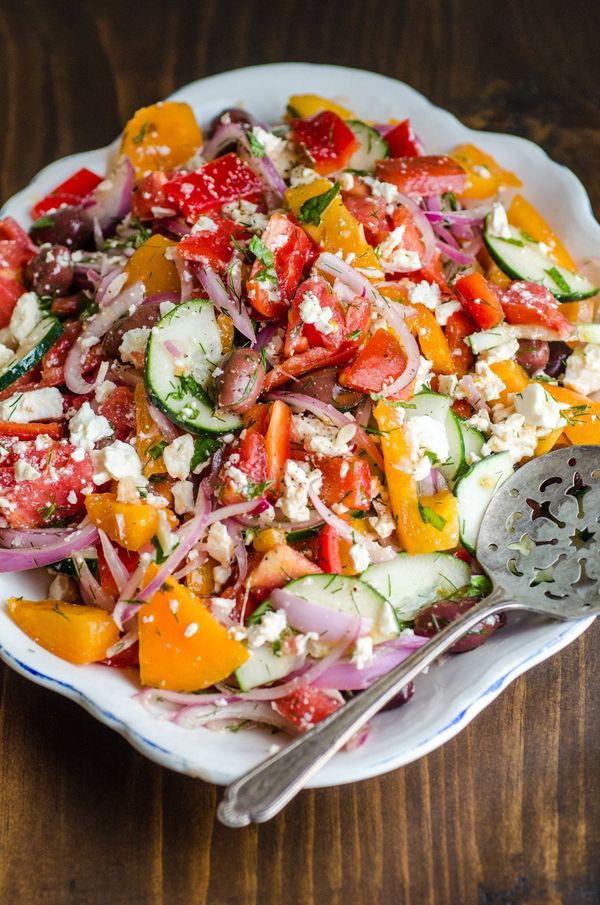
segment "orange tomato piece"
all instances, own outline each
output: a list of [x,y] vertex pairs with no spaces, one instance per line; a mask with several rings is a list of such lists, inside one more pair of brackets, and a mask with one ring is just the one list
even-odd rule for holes
[[146,605],[141,608],[138,618],[140,674],[142,684],[158,688],[181,692],[191,692],[203,689],[225,679],[248,659],[248,650],[228,634],[227,629],[215,619],[199,597],[173,579],[169,577]]
[[181,284],[177,269],[174,261],[168,260],[165,253],[168,248],[174,248],[176,243],[159,234],[155,234],[136,250],[127,263],[125,270],[128,275],[128,286],[140,280],[144,285],[146,296],[166,292],[174,292],[179,294],[181,290]]
[[137,110],[124,128],[121,145],[121,153],[128,156],[134,167],[137,179],[150,171],[169,171],[188,161],[201,146],[203,141],[202,133],[196,121],[192,108],[186,103],[181,102],[165,101]]
[[493,403],[499,402],[506,407],[509,403],[508,395],[512,393],[519,393],[527,386],[530,381],[529,377],[523,368],[515,360],[508,360],[497,362],[490,365],[491,370],[500,378],[505,385],[505,389],[501,393],[498,400],[493,400]]
[[118,502],[114,493],[98,493],[89,495],[84,499],[88,516],[93,523],[104,531],[110,539],[119,544],[127,550],[138,551],[152,540],[158,528],[158,511],[148,503],[130,503]]
[[549,254],[558,264],[572,271],[576,271],[577,267],[565,247],[546,221],[536,209],[535,207],[519,194],[516,193],[506,213],[510,224],[519,229],[523,230],[537,242],[544,242],[551,250]]
[[307,558],[287,544],[278,544],[266,553],[258,564],[249,575],[246,586],[254,591],[267,591],[285,586],[290,580],[314,573],[319,572],[319,568]]
[[162,454],[155,455],[165,439],[163,435],[151,417],[146,393],[143,383],[138,383],[135,388],[134,395],[136,426],[136,450],[142,464],[142,473],[148,478],[156,474],[166,474],[166,469]]
[[600,403],[595,402],[580,394],[566,388],[550,384],[544,384],[544,389],[557,401],[568,406],[572,411],[567,413],[570,423],[563,430],[566,437],[573,445],[588,444],[593,445],[600,444]]
[[422,304],[414,304],[410,306],[414,312],[406,318],[406,323],[418,342],[423,356],[431,361],[433,371],[442,374],[454,374],[456,370],[450,346],[442,329],[432,312]]
[[501,167],[492,156],[486,153],[473,144],[467,144],[456,147],[450,156],[464,168],[468,176],[466,188],[460,195],[469,198],[487,198],[497,193],[499,189],[509,186],[519,187],[523,184],[513,173]]
[[107,650],[119,640],[119,632],[111,615],[101,608],[53,600],[32,601],[21,598],[9,598],[8,609],[13,620],[25,634],[42,647],[61,658],[75,664],[87,664],[105,659]]
[[269,491],[277,494],[280,490],[285,464],[290,454],[290,444],[292,420],[292,414],[290,408],[280,400],[276,400],[271,407],[269,422],[265,437],[265,445],[267,461],[267,478],[270,482]]

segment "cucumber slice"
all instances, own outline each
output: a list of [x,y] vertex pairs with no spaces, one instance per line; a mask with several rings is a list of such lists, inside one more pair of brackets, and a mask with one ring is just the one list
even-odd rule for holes
[[291,654],[276,655],[269,644],[249,651],[251,657],[234,673],[242,691],[247,691],[251,689],[283,678],[294,670],[300,663],[299,658]]
[[497,265],[510,277],[539,283],[545,286],[557,299],[565,301],[583,299],[594,295],[599,291],[588,279],[557,264],[540,249],[540,244],[529,239],[522,231],[510,226],[511,238],[499,238],[488,233],[489,214],[483,236],[486,247]]
[[23,341],[12,358],[5,364],[0,373],[0,390],[4,390],[38,364],[44,355],[56,342],[63,332],[62,324],[57,318],[49,316],[42,319]]
[[449,596],[470,583],[471,570],[465,562],[447,553],[431,553],[411,555],[407,553],[399,553],[394,559],[388,562],[373,564],[363,573],[362,580],[379,592],[393,607],[397,617],[403,621],[410,621],[425,606],[439,598]]
[[475,463],[457,483],[454,492],[458,501],[460,538],[463,545],[471,554],[475,553],[480,526],[487,507],[495,492],[514,472],[512,461],[508,452],[502,452],[488,456]]
[[355,151],[346,168],[366,172],[374,172],[376,161],[389,157],[388,144],[379,132],[362,121],[350,120],[345,122],[354,134],[359,144],[359,148]]
[[451,407],[452,402],[451,397],[427,391],[419,393],[413,397],[410,403],[411,408],[406,407],[405,416],[407,421],[413,417],[427,415],[435,419],[445,427],[449,446],[449,456],[447,461],[437,467],[447,481],[452,481],[462,471],[464,464],[464,448],[463,437],[460,427],[460,421]]
[[582,323],[575,326],[576,337],[578,341],[593,344],[600,344],[600,324],[596,323]]
[[[223,355],[220,333],[216,321],[212,303],[207,300],[191,300],[174,308],[152,328],[146,351],[145,378],[146,387],[152,400],[167,416],[170,420],[192,433],[225,433],[239,428],[243,421],[237,416],[214,408],[207,392],[214,371]],[[171,349],[178,349],[180,354],[174,358],[165,343],[171,344]],[[175,373],[177,369],[186,371],[182,376]]]
[[464,446],[465,466],[468,467],[473,463],[469,460],[472,455],[480,457],[482,448],[485,442],[485,437],[480,431],[463,421],[459,420],[459,424],[462,436]]
[[399,628],[392,609],[384,598],[372,587],[357,578],[333,574],[322,574],[309,575],[291,582],[286,586],[286,590],[308,601],[333,610],[351,615],[359,615],[372,620],[372,630],[373,642],[377,644],[395,637],[399,634]]
[[501,345],[514,337],[513,331],[509,327],[500,326],[494,329],[486,331],[482,331],[469,335],[466,340],[475,355],[479,355],[483,352],[488,351]]

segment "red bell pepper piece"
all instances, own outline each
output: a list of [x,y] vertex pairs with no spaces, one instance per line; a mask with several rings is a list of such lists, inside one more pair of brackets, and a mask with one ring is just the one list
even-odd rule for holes
[[374,247],[384,240],[390,232],[387,216],[385,199],[376,196],[361,196],[354,194],[343,193],[343,200],[345,205],[358,222],[362,224],[367,242]]
[[549,290],[539,284],[525,281],[517,281],[512,283],[508,289],[501,293],[500,300],[508,324],[516,324],[539,325],[558,332],[562,336],[566,337],[571,333],[573,328],[571,322],[561,313],[558,302]]
[[290,450],[292,419],[292,413],[288,406],[280,400],[276,400],[271,407],[269,422],[265,437],[265,443],[267,466],[267,478],[270,482],[269,492],[277,494],[280,488],[286,461],[290,458]]
[[394,184],[402,193],[424,196],[438,195],[447,192],[461,193],[466,186],[467,174],[459,164],[449,157],[441,156],[404,157],[388,159],[376,162],[376,174],[378,179]]
[[124,442],[132,436],[135,430],[136,420],[136,411],[133,391],[129,387],[122,386],[115,388],[103,403],[99,406],[98,413],[106,418],[114,428],[116,438]]
[[405,370],[407,361],[406,354],[398,339],[389,331],[382,329],[378,329],[359,352],[354,360],[348,367],[341,371],[338,379],[341,385],[364,393],[378,393],[395,381]]
[[132,216],[140,220],[151,220],[155,218],[154,208],[168,208],[168,203],[164,193],[164,187],[168,180],[167,175],[161,171],[152,171],[137,182],[132,193],[131,202],[131,208]]
[[340,503],[349,509],[366,511],[371,507],[372,493],[372,477],[368,462],[364,459],[354,455],[343,457],[324,457],[319,460],[319,468],[323,474],[323,483],[321,493],[321,497],[324,503],[329,506]]
[[25,291],[24,286],[12,278],[0,277],[0,327],[4,327],[8,326],[14,309],[19,298]]
[[347,124],[335,113],[331,111],[322,111],[311,117],[293,120],[291,126],[293,137],[298,143],[302,144],[313,161],[314,168],[320,175],[326,175],[344,168],[358,147],[358,142],[354,134]]
[[245,228],[231,220],[213,214],[210,218],[216,229],[209,228],[184,237],[177,246],[177,254],[186,260],[204,263],[219,271],[223,271],[231,261],[235,251],[234,242],[246,239],[250,236]]
[[87,168],[81,168],[70,177],[52,190],[48,195],[34,205],[32,209],[32,216],[34,220],[63,206],[75,206],[90,195],[102,181],[102,177],[98,176]]
[[232,152],[209,162],[193,173],[178,175],[164,184],[165,197],[170,205],[181,211],[188,220],[195,221],[205,212],[221,206],[226,203],[244,199],[258,201],[262,194],[262,184],[247,164]]
[[389,156],[392,158],[400,158],[418,156],[424,152],[421,143],[414,133],[409,119],[406,119],[395,126],[388,132],[384,136],[389,148]]
[[471,368],[474,362],[474,355],[470,348],[464,340],[468,336],[475,332],[479,332],[476,324],[466,311],[458,311],[450,316],[444,329],[445,335],[452,354],[452,359],[456,369],[457,376],[464,376]]
[[494,286],[479,273],[475,272],[464,276],[457,280],[455,284],[455,289],[464,308],[482,330],[487,330],[496,326],[504,319],[504,315],[498,292]]
[[268,392],[284,384],[289,380],[302,375],[318,368],[343,364],[350,360],[354,354],[355,347],[347,342],[340,350],[333,352],[327,349],[315,347],[303,353],[294,355],[277,365],[267,373],[264,386],[264,392]]
[[15,423],[10,422],[0,422],[0,437],[15,437],[22,440],[34,439],[36,436],[47,435],[55,440],[60,440],[64,433],[62,424],[55,422],[39,423],[33,422],[22,424]]
[[273,280],[260,279],[265,270],[265,264],[257,259],[254,263],[247,285],[248,298],[255,310],[266,317],[273,318],[280,317],[285,311],[300,282],[303,272],[313,255],[313,243],[304,231],[289,216],[282,213],[274,213],[270,218],[268,225],[261,238],[263,244],[273,257],[273,268],[276,278],[276,286]]

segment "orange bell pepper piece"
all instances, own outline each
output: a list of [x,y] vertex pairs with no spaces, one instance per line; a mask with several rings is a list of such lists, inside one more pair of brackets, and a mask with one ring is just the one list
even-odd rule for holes
[[589,323],[593,322],[595,314],[595,302],[593,298],[590,298],[579,301],[560,303],[560,311],[567,319],[573,323]]
[[289,97],[287,105],[288,114],[291,118],[295,118],[299,117],[304,118],[312,116],[320,112],[327,110],[335,113],[343,119],[346,120],[355,118],[354,114],[346,108],[330,100],[317,95],[306,94],[308,95],[293,95]]
[[121,154],[128,156],[134,167],[136,176],[140,178],[149,171],[169,171],[188,161],[203,143],[202,133],[197,123],[192,109],[187,103],[168,101],[138,109],[124,128],[121,145]]
[[563,434],[563,429],[559,428],[558,429],[551,431],[547,437],[543,437],[538,440],[534,453],[534,457],[538,457],[544,455],[553,449]]
[[586,444],[593,445],[600,444],[600,403],[589,399],[582,395],[566,388],[551,384],[544,384],[544,388],[556,401],[569,407],[565,413],[569,422],[563,430],[566,437],[573,445]]
[[[108,537],[128,550],[138,551],[152,540],[158,528],[158,510],[146,502],[134,503],[118,502],[114,493],[98,493],[88,495],[85,499],[86,510],[89,518],[95,525],[105,531]],[[171,519],[176,524],[176,520],[171,514]]]
[[467,144],[456,147],[450,156],[465,169],[468,175],[467,188],[461,193],[464,198],[486,198],[496,194],[500,188],[511,186],[519,187],[523,184],[513,173],[502,168],[493,157],[472,144]]
[[14,621],[25,634],[42,647],[64,660],[77,664],[88,664],[105,658],[107,650],[119,640],[119,632],[111,615],[98,607],[87,606],[54,600],[33,601],[20,598],[9,598],[8,603],[8,610]]
[[450,348],[444,332],[431,311],[422,304],[415,304],[410,306],[415,313],[407,316],[406,323],[418,342],[423,356],[431,361],[433,371],[442,374],[454,374],[456,370]]
[[267,463],[267,477],[270,482],[269,491],[278,494],[280,489],[285,465],[290,456],[290,444],[292,421],[292,414],[290,408],[282,401],[276,399],[271,408],[269,422],[265,437],[265,444]]
[[139,281],[144,284],[146,296],[166,292],[173,292],[180,294],[181,284],[177,269],[174,261],[168,260],[165,255],[166,249],[176,247],[176,243],[159,234],[155,234],[136,250],[127,263],[125,270],[128,275],[127,286]]
[[502,391],[498,399],[491,401],[494,403],[499,402],[504,406],[509,405],[509,394],[514,393],[519,393],[527,386],[530,381],[529,377],[525,371],[516,361],[510,360],[496,362],[490,365],[491,370],[500,378],[505,385],[505,390]]
[[[248,650],[228,634],[227,629],[218,622],[199,598],[172,578],[168,578],[147,604],[141,608],[138,617],[140,674],[142,685],[182,692],[198,691],[225,679],[248,659]],[[154,570],[148,569],[150,577]]]
[[151,417],[146,393],[143,383],[138,383],[135,388],[134,395],[136,426],[136,450],[142,464],[142,473],[148,478],[156,474],[166,474],[166,469],[161,450],[165,442],[165,438]]
[[[353,265],[363,271],[373,271],[373,276],[381,275],[381,268],[373,249],[366,241],[363,228],[346,207],[338,193],[321,215],[319,225],[301,223],[310,237],[321,246],[323,250],[333,253],[340,251],[345,255],[354,254]],[[298,218],[303,204],[310,199],[322,194],[332,188],[332,183],[323,177],[307,185],[300,185],[287,190],[284,197],[287,206]]]
[[229,352],[233,348],[234,330],[233,322],[230,316],[221,312],[216,318],[217,327],[219,332],[221,343],[222,353],[225,354]]
[[[409,452],[396,409],[381,399],[375,407],[374,415],[382,434],[381,441],[391,508],[396,520],[398,538],[403,548],[410,554],[447,550],[456,547],[459,541],[459,531],[457,499],[449,490],[419,499],[415,478],[399,469],[402,462],[408,458]],[[437,527],[432,522],[438,522]]]
[[545,220],[534,207],[518,193],[513,199],[508,209],[507,214],[509,223],[515,227],[524,231],[536,241],[545,243],[551,250],[549,254],[558,264],[572,271],[577,271],[577,266],[560,240]]

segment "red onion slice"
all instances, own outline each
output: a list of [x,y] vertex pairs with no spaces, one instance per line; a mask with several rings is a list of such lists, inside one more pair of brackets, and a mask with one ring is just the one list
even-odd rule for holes
[[87,524],[67,534],[63,539],[47,544],[40,548],[25,546],[19,549],[0,549],[0,573],[16,571],[23,571],[53,564],[74,554],[98,542],[98,530],[93,524]]
[[106,179],[101,182],[92,195],[84,210],[85,217],[92,223],[97,223],[103,232],[117,222],[124,218],[131,208],[131,197],[134,181],[134,170],[132,164],[126,156],[122,156]]
[[75,554],[74,559],[78,574],[79,588],[83,599],[86,604],[90,606],[96,606],[110,613],[114,610],[115,603],[112,597],[107,594],[93,575],[85,560],[80,554]]
[[180,710],[173,718],[173,722],[179,726],[190,729],[203,727],[211,728],[211,723],[219,723],[218,728],[224,728],[232,722],[240,720],[269,725],[282,730],[293,731],[293,727],[287,719],[274,710],[268,702],[258,702],[247,700],[228,704],[222,707],[206,705],[201,703],[189,705]]
[[254,344],[256,337],[250,318],[246,311],[242,300],[234,300],[227,291],[221,279],[211,267],[200,264],[197,269],[198,277],[202,286],[213,303],[227,313],[231,318],[236,329]]
[[424,246],[424,253],[421,262],[419,269],[428,265],[431,261],[434,255],[436,249],[435,238],[431,225],[424,212],[415,201],[406,195],[398,193],[396,197],[403,206],[407,207],[412,216],[417,227],[421,233]]
[[368,551],[371,562],[382,562],[392,560],[396,555],[396,550],[391,546],[382,547],[372,539],[364,535],[357,536],[351,525],[332,512],[323,502],[313,488],[309,484],[308,495],[314,508],[325,522],[331,526],[342,537],[352,543],[358,542]]
[[[394,647],[378,647],[372,662],[360,670],[357,665],[350,662],[339,663],[324,672],[310,683],[313,687],[325,689],[350,690],[361,690],[367,688],[378,678],[388,672],[412,654],[412,652],[423,644],[414,645],[411,641],[411,644]],[[419,640],[426,644],[429,639],[424,638]]]
[[113,545],[104,531],[100,529],[98,532],[104,556],[108,567],[118,589],[120,594],[130,578],[130,574],[122,562]]
[[270,599],[273,609],[284,609],[289,624],[302,633],[315,632],[319,634],[319,640],[328,643],[336,643],[356,636],[369,634],[372,627],[372,620],[329,609],[310,602],[284,589],[276,589],[271,592]]
[[440,239],[438,239],[436,243],[439,250],[441,251],[443,255],[459,264],[467,266],[473,264],[475,259],[475,253],[466,253],[452,246]]

